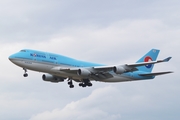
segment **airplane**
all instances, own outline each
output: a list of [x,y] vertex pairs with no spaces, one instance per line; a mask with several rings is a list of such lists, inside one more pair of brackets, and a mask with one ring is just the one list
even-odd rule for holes
[[42,79],[45,81],[47,81],[55,83],[62,82],[66,79],[70,88],[74,88],[73,81],[78,82],[80,87],[92,86],[92,85],[91,81],[108,82],[119,82],[134,81],[141,80],[154,79],[155,77],[156,76],[165,74],[172,73],[172,71],[158,72],[152,72],[152,70],[154,66],[154,64],[163,62],[167,62],[173,57],[168,57],[165,59],[160,60],[156,60],[160,51],[160,50],[156,49],[152,49],[148,52],[135,63],[130,64],[114,65],[106,65],[88,62],[83,61],[75,59],[61,55],[29,49],[23,49],[16,53],[9,56],[9,60],[16,65],[22,68],[23,68],[24,72],[23,76],[28,77],[27,70],[37,71],[38,72],[43,72]]

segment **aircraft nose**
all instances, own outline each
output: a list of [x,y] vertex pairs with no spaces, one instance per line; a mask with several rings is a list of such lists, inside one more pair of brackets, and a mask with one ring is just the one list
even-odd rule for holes
[[8,58],[11,62],[12,60],[12,56],[9,56]]
[[13,61],[14,57],[15,59],[14,53],[13,55],[11,55],[7,58],[11,61]]

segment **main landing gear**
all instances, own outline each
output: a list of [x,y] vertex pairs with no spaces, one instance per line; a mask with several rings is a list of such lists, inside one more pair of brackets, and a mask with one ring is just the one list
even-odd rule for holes
[[28,77],[27,70],[26,68],[23,68],[24,72],[23,76],[26,77]]
[[74,86],[72,80],[73,79],[68,79],[68,84],[70,88],[74,88]]
[[84,79],[83,82],[79,83],[79,86],[84,87],[88,86],[89,87],[93,86],[92,85],[92,84],[89,79]]
[[[83,79],[81,83],[79,83],[79,86],[84,87],[88,86],[89,87],[93,86],[92,85],[92,84],[89,79]],[[70,88],[74,88],[74,86],[72,80],[73,79],[68,78],[68,84]]]

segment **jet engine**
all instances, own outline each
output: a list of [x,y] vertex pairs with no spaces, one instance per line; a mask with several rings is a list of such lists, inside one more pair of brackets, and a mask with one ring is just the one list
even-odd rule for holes
[[116,74],[121,74],[127,71],[121,66],[115,66],[114,65],[113,70]]
[[87,76],[91,74],[91,72],[89,70],[85,69],[78,69],[77,73],[78,75]]
[[55,82],[63,82],[65,78],[57,77],[54,76],[49,74],[44,74],[43,73],[42,78],[44,81]]

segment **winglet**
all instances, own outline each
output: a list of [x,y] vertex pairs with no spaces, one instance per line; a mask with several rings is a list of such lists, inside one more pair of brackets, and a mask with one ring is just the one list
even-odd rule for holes
[[163,62],[167,62],[173,57],[169,57],[165,59],[164,58]]

